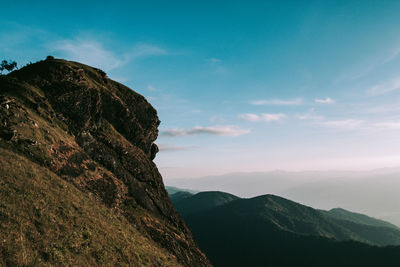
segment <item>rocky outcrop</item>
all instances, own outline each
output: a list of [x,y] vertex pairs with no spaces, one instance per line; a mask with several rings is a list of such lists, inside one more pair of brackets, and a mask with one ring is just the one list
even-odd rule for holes
[[140,95],[123,85],[109,79],[103,71],[79,63],[50,58],[31,65],[0,78],[0,144],[2,148],[12,150],[45,167],[75,186],[109,208],[111,212],[121,213],[140,231],[153,240],[161,247],[167,249],[182,264],[188,266],[208,266],[209,262],[199,249],[190,232],[171,204],[160,174],[153,161],[159,148],[154,143],[157,137],[160,121],[154,108]]

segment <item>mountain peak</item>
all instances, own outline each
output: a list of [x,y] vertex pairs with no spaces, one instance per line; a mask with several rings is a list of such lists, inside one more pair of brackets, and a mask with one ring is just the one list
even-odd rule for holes
[[154,142],[158,135],[158,126],[160,122],[155,109],[148,103],[144,97],[125,86],[108,78],[103,71],[83,64],[49,57],[48,59],[32,64],[4,76],[0,76],[0,146],[8,151],[18,154],[34,164],[45,168],[77,188],[84,194],[107,206],[113,212],[121,214],[144,235],[151,239],[160,247],[166,250],[183,265],[208,265],[208,261],[198,248],[192,237],[191,233],[173,207],[165,190],[161,176],[153,160],[158,150]]

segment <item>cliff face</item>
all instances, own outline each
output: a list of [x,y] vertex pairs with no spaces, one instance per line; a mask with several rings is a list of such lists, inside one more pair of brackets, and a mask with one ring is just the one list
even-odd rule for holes
[[158,134],[157,128],[160,122],[154,109],[143,96],[120,84],[107,78],[103,71],[78,63],[55,59],[48,59],[23,68],[8,75],[0,77],[0,144],[3,160],[6,156],[6,151],[17,155],[51,172],[76,187],[81,192],[100,205],[105,205],[111,214],[121,215],[146,238],[167,252],[181,264],[188,266],[208,266],[209,262],[197,246],[190,232],[171,204],[160,175],[153,161],[158,149],[154,142]]

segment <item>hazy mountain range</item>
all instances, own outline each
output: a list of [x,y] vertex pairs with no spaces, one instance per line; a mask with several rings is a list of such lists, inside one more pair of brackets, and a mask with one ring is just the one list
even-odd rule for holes
[[399,208],[400,198],[398,191],[400,187],[400,169],[396,168],[389,168],[363,172],[343,171],[311,171],[297,172],[275,171],[260,173],[235,173],[218,176],[212,176],[188,179],[170,179],[165,182],[167,185],[201,191],[221,191],[228,192],[241,197],[252,197],[268,193],[278,195],[309,206],[321,209],[330,209],[340,207],[345,209],[367,214],[379,218],[386,220],[396,225],[400,225],[400,212]]
[[172,202],[193,232],[201,248],[216,266],[294,266],[345,266],[352,266],[382,264],[386,266],[396,266],[397,258],[396,253],[400,253],[400,248],[390,247],[380,248],[372,246],[400,245],[400,229],[390,223],[361,214],[355,213],[342,209],[335,209],[327,211],[317,210],[274,195],[263,195],[246,199],[228,193],[216,191],[202,192],[195,194],[184,191],[176,192],[170,195]]

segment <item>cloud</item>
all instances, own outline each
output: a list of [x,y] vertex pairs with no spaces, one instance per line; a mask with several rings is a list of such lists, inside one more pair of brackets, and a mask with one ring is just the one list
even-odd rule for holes
[[155,56],[165,55],[168,54],[167,51],[157,46],[149,44],[141,43],[139,43],[130,50],[125,56],[127,58],[133,59],[142,57]]
[[147,90],[152,91],[156,91],[157,89],[151,85],[148,85],[147,88]]
[[321,122],[319,124],[327,127],[340,129],[345,130],[352,130],[357,129],[364,125],[365,120],[349,119],[346,119],[342,120],[329,120]]
[[226,136],[238,136],[250,133],[250,130],[242,129],[236,126],[212,126],[208,127],[196,126],[190,129],[169,129],[161,131],[161,135],[163,136],[170,137],[185,136],[189,136],[203,134],[211,135]]
[[382,122],[373,124],[374,128],[377,128],[389,130],[400,130],[400,121],[389,121],[385,122]]
[[348,79],[352,80],[361,78],[367,75],[376,69],[381,67],[386,64],[391,62],[396,59],[397,59],[400,54],[400,48],[399,44],[395,44],[392,48],[382,54],[382,55],[370,62],[363,62],[360,64],[358,64],[362,67],[356,70],[352,71],[349,72],[347,69],[345,74],[342,75],[336,79],[336,82],[339,82]]
[[278,113],[272,114],[264,113],[260,115],[249,113],[245,113],[247,114],[242,114],[238,115],[238,118],[246,121],[255,122],[265,122],[278,121],[286,117],[286,115],[282,113]]
[[94,40],[61,40],[56,42],[54,47],[54,51],[61,53],[62,57],[66,57],[67,59],[82,62],[86,64],[95,66],[108,71],[117,67],[123,64],[123,60],[118,58],[114,53],[105,49],[100,43]]
[[217,63],[221,62],[221,60],[217,58],[209,58],[208,61],[212,63]]
[[315,111],[316,110],[312,109],[306,113],[302,114],[297,114],[296,117],[301,120],[319,120],[323,119],[323,116],[315,115]]
[[285,100],[278,99],[266,100],[255,100],[250,103],[253,105],[298,105],[302,104],[303,100],[300,98],[295,98],[297,99]]
[[400,89],[400,77],[397,77],[387,82],[376,85],[370,88],[366,91],[368,95],[379,95],[387,93]]
[[336,102],[331,98],[328,97],[324,99],[320,99],[316,98],[315,101],[314,99],[315,103],[326,104],[332,104]]
[[166,144],[157,144],[158,147],[161,152],[170,152],[181,151],[190,150],[196,148],[195,146],[173,146]]
[[99,41],[92,39],[69,39],[56,41],[54,45],[51,49],[55,52],[60,54],[60,56],[72,60],[77,61],[100,68],[107,71],[120,67],[138,58],[159,55],[165,55],[166,51],[156,46],[147,44],[138,44],[129,51],[121,55],[118,55],[112,51],[105,48]]
[[225,121],[223,117],[218,115],[214,116],[213,115],[210,119],[210,122],[215,123],[221,123]]

